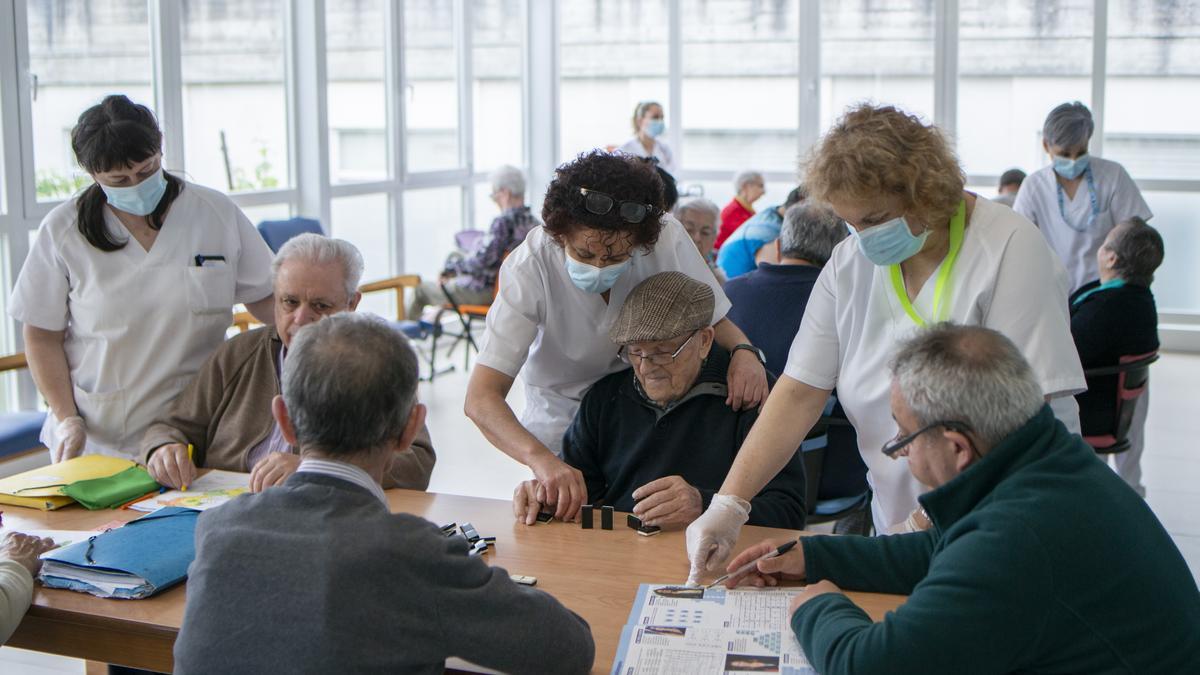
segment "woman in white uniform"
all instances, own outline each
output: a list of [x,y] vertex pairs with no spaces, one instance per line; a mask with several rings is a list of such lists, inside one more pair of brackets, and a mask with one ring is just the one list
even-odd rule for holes
[[665,130],[664,114],[662,106],[654,101],[643,101],[636,105],[632,120],[634,135],[617,149],[621,152],[640,157],[651,157],[656,159],[659,166],[670,174],[674,174],[676,170],[672,151],[661,137]]
[[889,459],[879,450],[898,433],[890,412],[888,363],[898,343],[923,325],[943,321],[994,328],[1015,342],[1032,365],[1051,404],[1068,427],[1078,431],[1078,410],[1072,395],[1085,387],[1081,366],[1070,333],[1065,272],[1032,224],[1006,207],[964,191],[965,176],[941,132],[894,108],[864,105],[850,111],[819,143],[807,168],[806,184],[815,199],[828,203],[856,234],[836,246],[812,293],[785,369],[710,508],[688,528],[687,543],[694,578],[725,560],[748,514],[748,499],[773,477],[813,426],[834,386],[855,430],[874,493],[872,508],[877,532],[904,531],[929,524],[918,513],[917,495],[927,490],[910,475],[906,459]]
[[150,110],[122,96],[111,96],[82,114],[70,138],[78,162],[96,182],[51,211],[42,222],[9,301],[9,314],[21,323],[31,373],[50,410],[41,438],[55,463],[86,452],[136,458],[138,443],[147,424],[158,417],[224,338],[234,304],[242,301],[259,320],[271,320],[270,250],[242,212],[226,196],[165,173],[162,167],[162,135]]
[[1053,163],[1025,178],[1012,208],[1036,224],[1067,270],[1071,292],[1098,278],[1097,251],[1115,225],[1134,217],[1150,220],[1152,214],[1135,183],[1119,163],[1088,155],[1088,145],[1094,130],[1092,115],[1086,106],[1078,101],[1059,105],[1046,117],[1043,130],[1043,146]]
[[[736,408],[755,406],[767,396],[767,382],[761,354],[725,316],[731,305],[681,224],[662,210],[662,182],[651,165],[629,156],[596,151],[558,168],[545,197],[543,211],[544,227],[535,228],[501,266],[498,294],[488,314],[486,335],[468,386],[465,411],[494,446],[530,468],[542,485],[537,501],[554,505],[557,519],[574,519],[587,494],[581,473],[560,460],[562,437],[575,414],[584,391],[599,378],[628,367],[607,335],[629,292],[643,280],[662,271],[681,271],[712,286],[717,299],[713,315],[717,342],[734,353],[729,376],[729,404]],[[520,421],[504,400],[519,372],[525,381],[526,405]]]

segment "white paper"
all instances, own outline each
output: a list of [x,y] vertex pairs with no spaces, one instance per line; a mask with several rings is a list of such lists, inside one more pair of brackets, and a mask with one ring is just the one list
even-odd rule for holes
[[55,548],[42,554],[43,557],[66,546],[86,539],[96,533],[92,531],[84,531],[37,529],[16,529],[6,526],[0,532],[0,541],[9,532],[20,532],[25,534],[42,538],[51,538],[54,542]]
[[658,589],[679,587],[643,584],[640,588],[612,668],[613,675],[770,672],[788,675],[816,675],[791,631],[789,608],[792,598],[803,589],[797,587],[726,590],[723,586],[710,589],[686,589],[684,596],[702,592],[702,597],[667,596],[656,593]]
[[133,504],[128,508],[141,512],[152,512],[164,507],[181,507],[202,511],[222,505],[239,495],[249,491],[249,474],[217,470],[212,470],[201,476],[188,486],[188,491],[173,490]]

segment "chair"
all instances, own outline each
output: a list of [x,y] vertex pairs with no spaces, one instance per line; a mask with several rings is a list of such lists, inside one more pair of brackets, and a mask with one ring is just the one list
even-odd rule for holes
[[306,233],[325,234],[319,222],[315,219],[300,217],[295,217],[285,220],[271,220],[263,221],[256,227],[272,252],[276,252],[290,239],[300,234]]
[[1160,358],[1157,351],[1142,354],[1119,357],[1118,365],[1086,369],[1084,373],[1089,389],[1096,388],[1105,383],[1101,378],[1117,377],[1116,403],[1111,427],[1104,433],[1084,436],[1084,440],[1100,454],[1114,454],[1127,451],[1130,447],[1128,436],[1138,398],[1144,394],[1148,385],[1149,366]]
[[[38,411],[20,411],[10,413],[0,414],[0,459],[7,459],[31,452],[39,452],[45,450],[40,441],[40,432],[46,418],[46,413]],[[0,373],[27,368],[28,364],[24,353],[18,353],[0,357]]]
[[[454,341],[448,350],[448,354],[452,353],[459,343],[465,343],[464,350],[464,369],[470,369],[470,353],[473,348],[478,355],[479,348],[473,336],[473,330],[476,320],[485,320],[491,304],[483,305],[459,304],[444,282],[440,286],[448,301],[442,312],[438,313],[436,323],[440,326],[442,313],[446,311],[454,312],[463,329],[458,333],[443,333],[448,337],[453,337]],[[498,276],[493,291],[493,300],[499,288],[499,276]]]
[[388,321],[393,327],[414,342],[430,340],[428,354],[420,357],[429,365],[429,375],[419,379],[432,382],[437,375],[453,371],[455,367],[451,364],[439,371],[436,367],[436,339],[442,333],[440,324],[431,324],[421,321],[405,320],[404,315],[405,304],[404,295],[405,289],[418,287],[421,282],[420,275],[401,275],[361,285],[359,291],[364,294],[391,290],[395,293],[396,319]]
[[[831,448],[829,442],[830,437],[839,434],[854,434],[853,428],[845,417],[835,414],[836,399],[831,396],[821,417],[801,446],[805,466],[808,515],[808,524],[835,522],[834,533],[869,535],[873,526],[870,507],[873,494],[865,482],[865,465],[861,465],[861,458],[857,458],[862,477],[861,491],[856,489],[852,494],[842,494],[832,497],[822,495],[821,487],[823,474],[832,449],[855,447],[854,443],[837,443]],[[848,467],[838,467],[838,471],[846,471]]]

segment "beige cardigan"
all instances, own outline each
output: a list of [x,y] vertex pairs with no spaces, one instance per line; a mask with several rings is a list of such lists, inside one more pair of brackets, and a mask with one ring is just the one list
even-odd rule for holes
[[[141,447],[141,457],[145,463],[157,448],[170,443],[193,444],[195,466],[242,472],[247,471],[246,461],[250,450],[266,439],[274,427],[270,401],[281,392],[275,365],[283,345],[274,327],[266,326],[234,337],[224,342],[202,367],[197,375],[174,401],[167,413],[147,428]],[[423,427],[410,448],[395,453],[383,484],[384,488],[426,489],[436,458],[427,428]]]

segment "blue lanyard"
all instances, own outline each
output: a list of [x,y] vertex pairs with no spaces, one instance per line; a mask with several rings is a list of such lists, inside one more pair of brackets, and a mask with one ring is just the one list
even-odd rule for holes
[[1076,298],[1072,304],[1072,306],[1077,306],[1090,296],[1098,292],[1111,289],[1123,287],[1126,283],[1124,279],[1113,279],[1098,286],[1082,294]]
[[1064,190],[1055,178],[1055,183],[1057,191],[1057,199],[1061,217],[1066,224],[1073,229],[1079,232],[1085,232],[1091,229],[1100,211],[1091,167],[1084,171],[1086,177],[1091,205],[1091,212],[1084,228],[1079,228],[1074,225],[1068,217],[1065,209]]

